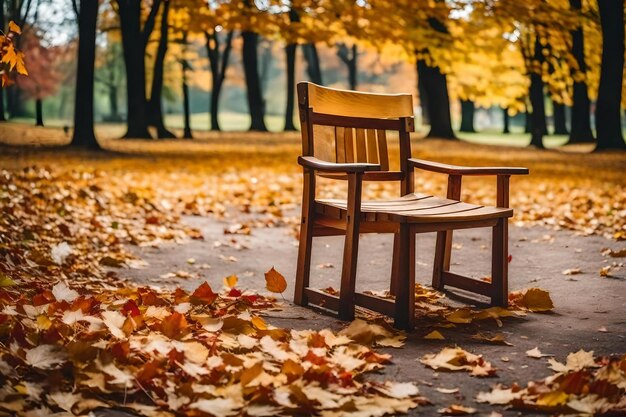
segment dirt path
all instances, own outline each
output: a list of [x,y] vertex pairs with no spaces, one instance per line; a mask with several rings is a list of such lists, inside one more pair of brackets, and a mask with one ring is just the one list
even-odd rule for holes
[[[456,403],[478,408],[480,415],[487,415],[494,410],[510,416],[518,413],[475,403],[473,399],[479,391],[485,391],[495,384],[524,383],[550,375],[546,360],[526,358],[525,351],[536,347],[562,361],[568,353],[579,349],[592,350],[597,354],[623,354],[626,343],[626,280],[624,268],[617,269],[613,278],[600,277],[599,271],[602,267],[623,259],[603,256],[602,251],[606,247],[616,250],[626,247],[624,242],[613,242],[598,236],[580,237],[570,232],[552,231],[542,228],[512,228],[510,232],[510,250],[513,257],[510,266],[511,291],[536,286],[550,291],[556,307],[552,314],[531,314],[524,318],[505,320],[501,329],[491,320],[474,325],[440,330],[447,340],[423,340],[424,331],[418,327],[409,337],[404,348],[390,350],[394,363],[374,378],[391,378],[397,381],[416,381],[422,391],[435,405],[426,409],[416,409],[412,414],[435,415],[437,409]],[[177,286],[192,290],[205,280],[214,288],[221,287],[223,277],[234,273],[240,277],[238,287],[264,291],[264,272],[273,266],[284,274],[289,284],[284,311],[270,314],[268,321],[278,326],[290,328],[340,328],[343,324],[335,319],[292,305],[297,243],[287,228],[253,229],[250,236],[223,234],[230,224],[203,217],[185,217],[184,222],[201,230],[206,240],[180,245],[169,245],[159,248],[136,248],[132,250],[149,264],[145,269],[118,270],[119,274],[144,285]],[[498,368],[498,378],[478,379],[462,373],[437,373],[416,362],[421,356],[457,344],[470,352],[482,354]],[[392,237],[384,235],[367,235],[362,237],[357,282],[358,288],[380,290],[388,288]],[[453,270],[476,277],[489,276],[490,236],[487,229],[457,232],[453,253]],[[321,288],[331,286],[338,289],[343,242],[341,237],[316,238],[313,253],[312,285]],[[417,281],[425,286],[429,283],[434,243],[434,234],[418,236],[418,264]],[[477,331],[502,334],[513,346],[487,345],[470,338]],[[461,389],[458,394],[445,394],[435,391],[437,387]],[[577,268],[583,272],[575,275],[563,275],[562,270]]]

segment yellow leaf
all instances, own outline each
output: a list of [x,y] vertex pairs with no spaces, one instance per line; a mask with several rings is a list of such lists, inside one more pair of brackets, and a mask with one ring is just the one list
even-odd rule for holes
[[224,278],[224,283],[227,287],[231,288],[235,287],[238,281],[238,277],[235,275],[231,275],[229,276]]
[[569,397],[569,395],[564,392],[559,390],[559,391],[548,392],[540,395],[537,399],[536,404],[542,406],[555,407],[553,406],[562,405],[566,403]]
[[537,288],[531,288],[527,290],[522,299],[522,305],[531,311],[536,312],[543,312],[552,310],[555,307],[548,292],[544,290]]
[[259,330],[267,330],[267,325],[264,320],[260,317],[256,316],[253,316],[251,319],[251,324],[252,322],[253,326]]
[[439,331],[435,330],[424,336],[424,339],[435,340],[444,340],[445,338]]
[[14,32],[18,34],[21,34],[21,29],[15,22],[11,20],[9,23],[8,27],[10,32]]
[[266,287],[270,292],[279,293],[283,293],[287,287],[287,283],[283,275],[276,271],[273,266],[269,271],[265,273]]

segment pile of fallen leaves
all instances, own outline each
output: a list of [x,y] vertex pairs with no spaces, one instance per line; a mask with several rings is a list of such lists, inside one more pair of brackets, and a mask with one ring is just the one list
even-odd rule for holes
[[478,402],[502,405],[509,405],[518,409],[538,411],[554,414],[575,415],[626,415],[626,356],[615,358],[604,357],[594,358],[593,352],[580,351],[568,354],[565,365],[549,358],[550,367],[556,373],[539,381],[531,381],[525,387],[517,385],[507,388],[497,386],[489,392],[480,392],[477,397]]
[[258,310],[273,308],[273,300],[233,288],[218,295],[205,283],[189,294],[182,290],[160,292],[147,288],[128,288],[94,291],[70,289],[63,281],[51,286],[33,282],[1,288],[0,293],[0,410],[22,414],[32,409],[45,414],[62,410],[80,415],[99,407],[126,407],[145,415],[168,415],[167,409],[178,414],[227,416],[232,415],[268,416],[280,413],[337,415],[343,412],[362,411],[368,416],[405,412],[425,400],[418,395],[417,387],[410,383],[379,383],[363,381],[360,374],[380,368],[391,359],[332,331],[297,331],[271,327],[257,314]]

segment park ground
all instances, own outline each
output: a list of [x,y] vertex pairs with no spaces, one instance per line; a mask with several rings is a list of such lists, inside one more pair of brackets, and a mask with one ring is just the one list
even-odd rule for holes
[[[22,186],[30,182],[33,193],[74,202],[85,193],[109,203],[63,215],[80,225],[92,218],[125,226],[126,234],[113,244],[105,269],[137,285],[192,290],[206,280],[213,288],[219,288],[224,277],[237,274],[240,288],[265,292],[264,272],[274,267],[285,276],[288,286],[278,311],[266,312],[264,319],[277,327],[300,329],[344,328],[346,323],[292,304],[301,192],[301,172],[295,161],[300,149],[299,134],[199,133],[194,141],[102,140],[105,152],[91,152],[56,146],[68,140],[61,128],[28,128],[12,123],[0,129],[0,169],[10,173]],[[476,394],[495,385],[524,384],[550,375],[546,357],[532,358],[525,353],[534,348],[562,362],[571,351],[593,350],[595,355],[620,355],[626,353],[626,269],[623,264],[626,247],[626,156],[622,153],[590,153],[586,145],[542,151],[501,145],[508,140],[498,136],[492,146],[467,142],[413,139],[413,156],[452,164],[527,166],[531,176],[514,178],[511,184],[511,205],[516,211],[510,230],[510,284],[513,291],[536,287],[548,291],[554,303],[553,311],[455,325],[420,320],[402,348],[380,350],[391,354],[393,363],[380,372],[366,378],[414,382],[434,405],[417,407],[410,414],[437,415],[437,410],[456,403],[477,409],[477,415],[517,415],[518,411],[475,402]],[[391,237],[368,234],[362,238],[357,284],[360,290],[384,291],[389,285]],[[437,372],[419,363],[420,357],[454,345],[483,356],[497,368],[496,378],[475,378],[465,373]],[[489,230],[471,230],[455,234],[452,269],[478,278],[489,276]],[[312,284],[320,288],[339,287],[342,238],[317,238],[313,251]],[[495,199],[495,180],[478,178],[464,182],[463,200],[488,204]],[[417,282],[426,288],[429,283],[434,243],[433,235],[419,236]],[[416,190],[444,196],[445,177],[437,174],[417,173]],[[367,198],[395,196],[398,191],[395,186],[371,185],[365,190]],[[322,182],[323,195],[342,195],[342,185]],[[471,337],[478,334],[501,337],[511,345],[493,344]],[[449,292],[442,301],[456,307],[468,302]],[[118,130],[99,127],[100,136],[114,137]],[[423,339],[434,330],[441,332],[443,340]]]

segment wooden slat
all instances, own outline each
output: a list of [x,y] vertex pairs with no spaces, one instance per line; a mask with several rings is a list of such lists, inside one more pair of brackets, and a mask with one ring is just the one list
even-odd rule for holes
[[[405,176],[404,172],[398,171],[368,171],[363,174],[363,181],[401,181]],[[347,180],[348,177],[347,174],[341,173],[318,173],[318,176],[331,179],[338,180]]]
[[360,293],[356,292],[355,295],[355,304],[370,310],[384,314],[389,316],[393,316],[394,312],[394,307],[395,303],[391,300],[382,298],[367,294]]
[[344,134],[345,154],[346,162],[351,163],[356,162],[355,157],[354,147],[353,128],[347,128],[344,130],[345,136]]
[[472,228],[491,227],[495,226],[499,219],[488,219],[486,220],[458,221],[454,222],[445,222],[423,223],[413,223],[412,226],[416,233],[440,232],[441,231],[467,229]]
[[433,215],[429,215],[407,216],[409,222],[414,222],[418,223],[425,222],[441,222],[464,221],[470,221],[488,219],[494,219],[498,218],[511,217],[513,213],[513,209],[505,209],[493,207],[481,207],[481,208],[453,213]]
[[329,114],[353,117],[367,117],[384,119],[406,117],[413,117],[412,95],[408,94],[395,94],[397,95],[367,93],[334,89],[320,86],[310,83],[305,83],[308,91],[309,105],[315,112]]
[[377,130],[378,147],[379,153],[379,162],[381,166],[381,170],[386,171],[389,169],[388,147],[387,145],[386,130]]
[[491,296],[492,292],[492,284],[483,281],[477,280],[446,271],[443,271],[442,276],[444,285],[447,285],[487,296]]
[[336,155],[336,162],[340,163],[344,163],[346,162],[345,139],[344,134],[345,136],[345,128],[341,127],[335,127],[335,133]]
[[376,131],[372,129],[368,129],[366,132],[367,140],[367,162],[374,163],[378,164],[379,162],[378,149],[376,135]]
[[304,289],[306,296],[309,303],[326,309],[334,311],[338,311],[339,307],[339,297],[325,293],[319,290],[308,287]]
[[310,112],[310,122],[312,125],[331,126],[339,126],[347,128],[381,129],[396,131],[403,128],[404,122],[400,119],[385,119],[362,117],[348,117]]
[[354,130],[356,131],[356,136],[355,140],[356,144],[356,150],[357,162],[367,162],[367,158],[365,138],[365,129],[358,128]]

